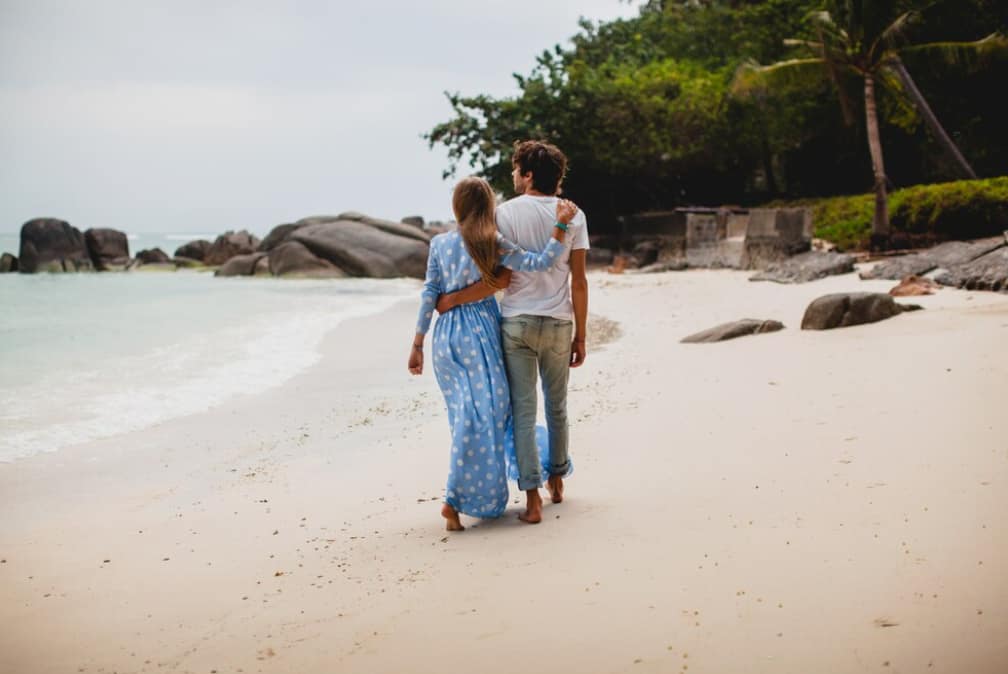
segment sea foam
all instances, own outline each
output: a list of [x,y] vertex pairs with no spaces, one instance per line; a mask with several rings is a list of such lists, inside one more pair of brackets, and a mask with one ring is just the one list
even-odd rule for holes
[[[316,363],[320,357],[319,347],[325,334],[349,318],[377,313],[416,293],[416,281],[352,279],[324,281],[293,281],[269,279],[215,279],[201,274],[142,275],[110,275],[64,278],[53,284],[29,278],[0,283],[0,297],[21,304],[22,313],[32,313],[30,297],[35,295],[35,316],[24,316],[23,328],[5,326],[2,330],[0,377],[11,384],[0,392],[0,461],[6,461],[143,428],[175,418],[206,411],[237,396],[257,393],[285,382]],[[76,295],[77,302],[57,301],[61,314],[51,314],[53,293]],[[107,309],[119,303],[118,320],[113,320]],[[17,296],[12,298],[10,285],[19,285]]]

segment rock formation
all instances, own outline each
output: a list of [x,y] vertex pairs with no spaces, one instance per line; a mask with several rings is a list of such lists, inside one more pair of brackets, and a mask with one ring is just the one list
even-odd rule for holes
[[723,341],[743,336],[783,330],[784,326],[781,322],[774,320],[743,319],[733,322],[722,324],[686,337],[679,341],[683,343],[707,343]]
[[126,269],[130,262],[130,256],[127,236],[123,231],[107,228],[91,228],[84,232],[85,243],[95,269],[102,271],[120,271]]
[[246,230],[242,230],[238,232],[230,231],[218,237],[209,247],[203,257],[203,262],[208,265],[221,265],[237,255],[246,255],[256,252],[260,244],[259,239]]
[[20,251],[18,257],[18,265],[20,273],[94,271],[94,266],[92,262],[82,233],[65,221],[51,218],[39,218],[28,221],[22,226],[20,234]]
[[922,309],[916,305],[904,305],[896,303],[891,295],[880,293],[856,292],[858,293],[840,293],[826,295],[815,300],[807,307],[801,323],[801,330],[823,330],[877,322],[897,315],[902,312]]

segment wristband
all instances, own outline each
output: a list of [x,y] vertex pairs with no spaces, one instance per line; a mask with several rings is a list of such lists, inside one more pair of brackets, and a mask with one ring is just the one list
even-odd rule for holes
[[561,231],[566,232],[568,231],[568,225],[558,221],[556,222],[555,223],[555,227],[559,228]]

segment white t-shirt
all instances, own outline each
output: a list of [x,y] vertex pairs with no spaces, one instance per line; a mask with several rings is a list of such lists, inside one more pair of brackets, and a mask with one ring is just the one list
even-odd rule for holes
[[[573,308],[570,295],[570,271],[569,260],[571,250],[589,249],[587,225],[585,215],[579,210],[572,221],[564,241],[564,250],[555,266],[544,272],[514,272],[509,287],[505,290],[500,305],[502,316],[509,317],[526,314],[573,320]],[[521,195],[498,206],[496,210],[496,220],[499,231],[508,239],[526,250],[543,251],[551,237],[556,219],[557,196],[539,196]]]

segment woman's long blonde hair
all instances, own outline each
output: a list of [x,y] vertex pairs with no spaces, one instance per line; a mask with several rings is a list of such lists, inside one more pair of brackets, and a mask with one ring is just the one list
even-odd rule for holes
[[481,273],[483,281],[493,288],[498,289],[495,272],[499,257],[495,216],[496,197],[488,182],[479,177],[469,177],[459,181],[454,190],[452,203],[459,230],[468,251]]

